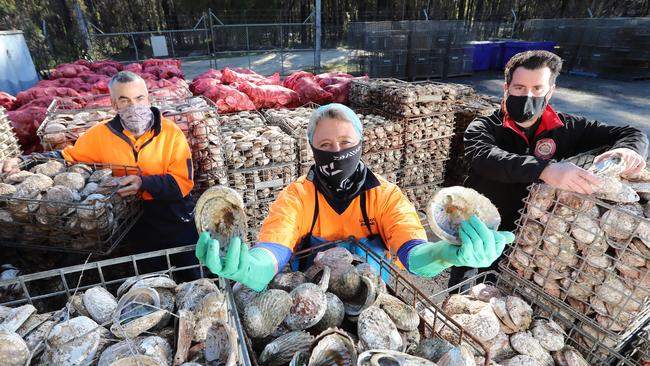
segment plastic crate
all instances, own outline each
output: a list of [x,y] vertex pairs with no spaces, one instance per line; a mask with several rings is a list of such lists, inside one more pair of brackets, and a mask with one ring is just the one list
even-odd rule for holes
[[[167,264],[164,270],[154,273],[167,273],[173,279],[177,273],[190,269],[198,269],[202,277],[207,277],[210,273],[199,264],[181,267],[174,267],[171,263],[179,255],[194,255],[194,246],[185,246],[175,248],[110,259],[20,276],[12,279],[0,281],[0,289],[14,288],[17,293],[10,298],[4,297],[0,301],[0,305],[13,307],[28,304],[35,306],[39,313],[59,311],[65,307],[70,298],[78,292],[97,286],[101,286],[113,293],[128,279],[135,276],[142,276],[151,273],[143,266],[143,262],[154,260]],[[225,293],[227,305],[227,323],[236,333],[238,340],[237,344],[238,361],[235,365],[242,366],[250,366],[251,362],[246,348],[242,341],[244,338],[243,329],[237,313],[229,282],[222,278],[218,278],[214,280],[219,288]]]
[[[80,201],[69,202],[45,200],[39,195],[33,198],[20,198],[0,195],[0,206],[4,215],[0,229],[0,246],[7,246],[25,249],[34,249],[74,253],[90,253],[103,255],[111,253],[135,224],[142,214],[142,202],[139,197],[133,196],[122,198],[116,193],[119,187],[115,187],[101,199],[93,203],[84,203]],[[93,170],[112,169],[114,177],[141,173],[137,167],[109,164],[83,163]],[[56,159],[47,159],[31,157],[19,164],[20,170],[27,170],[40,163],[55,160],[69,167],[78,164]]]

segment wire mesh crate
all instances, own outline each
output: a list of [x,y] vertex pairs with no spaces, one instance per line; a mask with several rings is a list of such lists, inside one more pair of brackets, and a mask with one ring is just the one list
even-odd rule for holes
[[[26,180],[15,184],[15,194],[0,195],[0,209],[2,224],[0,228],[0,245],[43,250],[82,253],[108,254],[120,243],[142,214],[142,202],[137,196],[121,197],[116,193],[120,186],[115,177],[139,173],[139,168],[120,165],[85,163],[81,165],[62,160],[31,157],[20,164],[21,170],[28,170],[40,164],[55,162],[65,171],[86,170],[87,174],[107,172],[107,177],[95,183],[84,182],[84,187],[79,191],[57,185],[52,186],[51,178],[44,178],[32,184]],[[4,182],[10,182],[11,175],[4,174]],[[59,183],[56,176],[54,182]]]
[[[471,349],[473,353],[487,359],[488,351],[484,344],[475,337],[467,333],[459,324],[446,314],[435,304],[418,288],[408,279],[404,272],[399,270],[393,263],[381,257],[364,244],[350,238],[351,239],[330,242],[306,249],[300,250],[295,253],[290,261],[307,262],[312,262],[318,252],[338,246],[342,246],[357,256],[357,261],[364,261],[372,265],[381,278],[387,279],[387,291],[407,304],[416,308],[420,316],[420,322],[418,329],[422,339],[440,336],[436,330],[444,327],[449,330],[449,341],[456,345],[462,344]],[[251,338],[246,334],[249,353],[253,365],[257,365],[258,361],[255,355]],[[343,330],[351,330],[344,325],[342,325]],[[486,361],[483,365],[489,365]]]
[[[435,183],[437,184],[443,181],[445,174],[447,159],[442,159],[440,160],[422,160],[427,163],[407,165],[405,162],[399,172],[397,183],[400,187],[411,187]],[[411,159],[410,155],[407,159]]]
[[6,110],[0,106],[0,161],[10,157],[15,157],[19,156],[22,152],[19,145],[11,124],[6,114]]
[[242,112],[220,116],[222,141],[223,139],[226,166],[229,171],[244,169],[263,168],[269,165],[277,164],[296,163],[297,158],[296,151],[296,143],[294,138],[283,131],[280,127],[267,125],[263,115],[256,111],[251,112]]
[[213,185],[227,185],[227,174],[220,131],[219,118],[216,105],[210,99],[200,96],[177,101],[178,102],[160,107],[163,116],[175,122],[185,134],[192,153],[195,186],[193,190],[198,195]]
[[[114,295],[122,283],[135,277],[145,277],[154,273],[169,275],[171,279],[175,279],[185,271],[192,270],[197,271],[201,277],[207,277],[210,272],[198,264],[177,267],[172,264],[181,256],[194,255],[194,246],[184,246],[175,248],[110,259],[20,276],[13,279],[0,281],[0,289],[11,289],[12,295],[0,299],[0,305],[14,307],[28,304],[34,306],[39,313],[56,312],[65,312],[65,308],[72,300],[73,296],[79,297],[82,292],[100,285]],[[246,366],[251,365],[246,346],[241,342],[244,338],[242,327],[235,306],[229,282],[221,278],[212,280],[225,295],[226,305],[226,323],[235,331],[237,340],[237,365]],[[173,339],[178,332],[178,326],[171,325],[158,330],[154,329],[147,334],[155,334],[165,339],[168,335]],[[161,268],[155,271],[151,270],[149,264],[152,260],[161,263]],[[102,339],[110,343],[115,341],[110,337]],[[106,324],[100,324],[109,328],[111,320]],[[174,355],[176,350],[175,343],[172,347]],[[93,364],[100,355],[96,354]]]
[[[625,355],[625,359],[635,363],[636,364],[646,366],[650,364],[650,329],[646,326],[645,328],[638,332],[628,345],[625,350],[624,355]],[[620,362],[616,362],[616,366],[622,365],[625,363]]]
[[268,121],[269,125],[279,126],[283,131],[295,139],[297,156],[298,175],[305,175],[313,164],[313,153],[307,135],[307,129],[311,115],[314,109],[320,107],[314,103],[309,103],[297,108],[267,109],[264,113]]
[[503,295],[518,296],[527,302],[532,307],[533,316],[554,321],[561,327],[565,334],[565,344],[575,348],[585,359],[589,365],[610,365],[616,363],[620,365],[635,366],[639,365],[613,349],[605,345],[595,330],[591,325],[576,322],[573,312],[567,311],[551,300],[544,294],[531,287],[524,281],[507,273],[501,273],[494,271],[487,271],[479,274],[456,285],[434,294],[431,298],[435,304],[439,306],[453,294],[468,294],[473,286],[484,283],[497,287]]
[[573,312],[582,324],[588,324],[604,337],[609,347],[619,350],[650,316],[650,305],[647,300],[650,296],[650,250],[646,243],[650,243],[650,221],[644,217],[644,210],[640,204],[610,204],[594,197],[558,190],[543,184],[535,184],[529,187],[529,196],[523,200],[526,205],[517,224],[516,241],[507,251],[507,260],[500,264],[505,270],[517,274],[528,283],[549,295],[550,299],[568,311]]
[[229,171],[229,180],[231,188],[240,191],[244,202],[252,202],[269,199],[274,199],[280,191],[290,183],[296,179],[296,166],[292,163],[286,163],[267,166],[262,168],[254,168],[246,170]]
[[435,192],[441,188],[442,181],[437,182],[429,183],[413,186],[408,186],[400,185],[400,188],[404,194],[414,206],[417,211],[424,211],[428,202],[431,198]]
[[375,95],[374,89],[378,86],[384,85],[407,84],[406,82],[398,79],[390,78],[374,78],[372,79],[354,79],[351,84],[349,100],[354,107],[368,108],[377,106],[376,105],[380,102],[374,99]]
[[454,134],[451,144],[451,159],[447,166],[445,185],[451,186],[462,184],[466,178],[469,172],[469,162],[465,160],[464,153],[464,144],[463,140],[465,131],[471,122],[476,118],[480,116],[489,116],[499,107],[500,101],[495,98],[481,95],[475,96],[468,96],[460,101],[456,106],[456,110],[454,114]]

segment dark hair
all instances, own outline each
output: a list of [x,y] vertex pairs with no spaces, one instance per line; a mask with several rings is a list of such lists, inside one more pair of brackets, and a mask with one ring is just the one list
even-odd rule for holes
[[515,70],[519,67],[523,67],[530,70],[535,70],[547,67],[551,70],[550,85],[553,85],[562,68],[562,59],[558,56],[549,51],[537,50],[534,51],[528,51],[516,54],[508,61],[505,67],[504,74],[506,83],[510,85]]

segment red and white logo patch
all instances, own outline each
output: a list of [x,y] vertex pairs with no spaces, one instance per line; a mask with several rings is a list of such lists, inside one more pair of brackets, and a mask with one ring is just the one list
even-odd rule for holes
[[548,160],[553,156],[556,151],[556,145],[555,141],[549,138],[545,138],[538,141],[535,148],[534,155],[539,158],[544,160]]

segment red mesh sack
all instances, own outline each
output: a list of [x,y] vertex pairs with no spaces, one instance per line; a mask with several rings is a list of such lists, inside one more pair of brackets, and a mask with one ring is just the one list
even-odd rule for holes
[[281,108],[286,107],[290,108],[298,106],[299,102],[299,97],[297,93],[292,90],[279,85],[256,85],[248,82],[244,82],[239,86],[239,90],[246,94],[251,100],[257,108]]
[[292,89],[298,94],[299,98],[300,104],[304,104],[310,101],[319,104],[324,104],[329,103],[332,99],[332,94],[324,89],[316,82],[314,78],[306,77],[302,77],[296,81],[294,86]]
[[78,92],[70,88],[60,87],[34,87],[24,91],[20,92],[16,97],[16,102],[18,106],[24,105],[35,99],[48,96],[57,97],[79,97],[80,95]]
[[36,132],[38,128],[44,119],[46,114],[46,108],[34,106],[22,108],[24,109],[6,112],[15,132],[20,144],[24,150],[35,143],[38,143]]
[[347,79],[347,80],[336,84],[328,85],[323,88],[332,95],[331,102],[334,102],[344,104],[348,103],[349,94],[351,86],[352,79]]
[[136,73],[142,73],[143,69],[142,65],[138,63],[132,63],[125,66],[124,65],[124,70]]
[[172,65],[178,68],[179,70],[181,67],[181,60],[175,59],[147,59],[142,62],[142,67],[145,68],[150,66],[167,65]]
[[219,113],[224,113],[235,112],[245,110],[254,110],[255,106],[247,95],[229,86],[217,84],[205,90],[204,96],[212,100],[217,105]]
[[194,80],[207,78],[220,79],[222,78],[222,72],[219,70],[212,69],[208,69],[207,71],[195,77]]
[[302,78],[306,77],[312,79],[314,78],[314,74],[304,71],[299,71],[294,73],[289,76],[283,81],[282,86],[283,86],[290,89],[295,90],[295,86],[296,82]]
[[12,109],[16,100],[17,99],[13,96],[5,92],[0,92],[0,107],[2,107],[8,110]]
[[201,95],[205,93],[208,89],[214,86],[221,84],[221,80],[210,78],[203,78],[199,79],[194,79],[189,87],[190,91],[195,95]]
[[265,77],[254,72],[249,70],[246,72],[241,72],[241,69],[231,69],[227,67],[222,70],[222,82],[226,84],[249,82],[258,85],[276,85],[280,84],[280,77],[279,73],[275,73],[269,77]]

